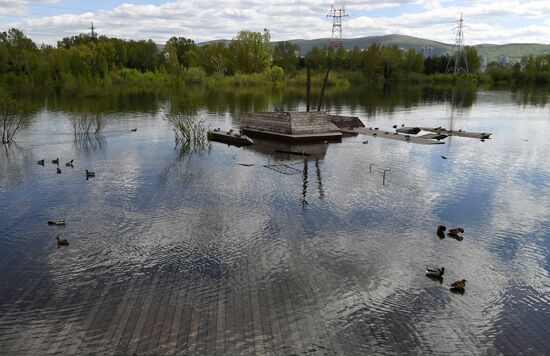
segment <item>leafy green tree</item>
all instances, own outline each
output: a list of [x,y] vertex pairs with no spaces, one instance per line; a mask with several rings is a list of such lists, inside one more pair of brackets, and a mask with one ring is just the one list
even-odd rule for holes
[[282,68],[286,71],[294,71],[298,68],[300,56],[300,49],[297,44],[293,44],[287,41],[277,43],[273,50],[273,65],[278,66]]
[[270,32],[265,28],[263,34],[259,32],[245,31],[241,31],[230,43],[229,48],[232,59],[233,65],[236,71],[240,71],[244,73],[253,73],[262,72],[263,70],[271,65]]
[[178,62],[185,68],[189,68],[193,64],[189,62],[189,56],[187,55],[189,51],[194,49],[197,46],[193,40],[182,37],[172,37],[166,42],[165,46],[174,48],[176,53]]

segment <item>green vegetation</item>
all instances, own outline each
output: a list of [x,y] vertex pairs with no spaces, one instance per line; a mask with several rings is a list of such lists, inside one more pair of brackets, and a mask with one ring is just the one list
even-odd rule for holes
[[28,111],[19,103],[11,97],[9,93],[0,86],[0,131],[2,144],[7,144],[12,142],[17,134],[23,126],[24,121],[28,115]]
[[372,44],[365,49],[355,47],[350,50],[314,47],[305,54],[300,54],[300,48],[296,43],[280,42],[272,48],[268,29],[261,32],[241,31],[229,42],[220,42],[198,45],[192,40],[179,37],[169,38],[162,51],[152,40],[144,41],[125,40],[103,36],[95,37],[85,34],[65,38],[59,41],[56,47],[43,45],[39,47],[16,28],[0,34],[0,85],[14,93],[31,93],[37,89],[50,89],[76,96],[101,96],[114,87],[136,88],[140,90],[154,90],[162,88],[199,84],[213,87],[224,86],[241,87],[265,85],[279,87],[305,85],[305,69],[307,65],[313,70],[312,85],[320,85],[324,72],[330,68],[328,85],[334,87],[345,87],[358,83],[385,84],[408,83],[468,82],[477,83],[484,81],[516,83],[550,83],[550,55],[524,58],[522,63],[508,68],[491,63],[486,74],[479,74],[479,56],[475,48],[469,46],[466,51],[471,73],[455,75],[446,73],[449,58],[446,54],[426,59],[414,48],[404,50],[395,45]]

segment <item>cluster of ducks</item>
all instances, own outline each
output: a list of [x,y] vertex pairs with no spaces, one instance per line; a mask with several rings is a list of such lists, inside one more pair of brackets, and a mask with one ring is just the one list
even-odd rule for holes
[[[442,277],[445,271],[444,267],[432,269],[428,268],[426,271],[426,275],[431,278],[438,280],[442,283]],[[462,279],[451,284],[449,289],[453,292],[460,293],[464,293],[465,289],[466,279]],[[450,229],[447,234],[447,236],[451,237],[459,241],[463,241],[463,237],[459,235],[464,233],[464,229],[460,227],[458,228]],[[443,224],[437,227],[437,235],[440,239],[444,239],[446,237],[446,228]]]
[[[57,170],[57,174],[61,174],[62,172],[60,168],[59,167],[59,158],[55,158],[57,159],[51,160],[52,164],[58,165]],[[95,177],[95,172],[85,170],[86,174],[86,178]],[[72,159],[64,164],[67,167],[74,168],[73,164],[74,160]],[[44,166],[45,165],[45,161],[44,159],[36,161],[38,165],[40,165]]]
[[[51,221],[51,220],[47,222],[49,226],[50,225],[61,226],[67,225],[66,224],[65,220],[55,220]],[[69,244],[68,240],[64,239],[60,239],[58,235],[57,238],[56,236],[58,248],[60,246],[68,246]]]

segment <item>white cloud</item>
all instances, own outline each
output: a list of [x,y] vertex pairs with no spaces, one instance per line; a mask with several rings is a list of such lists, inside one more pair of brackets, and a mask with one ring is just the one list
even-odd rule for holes
[[[330,36],[330,20],[325,17],[329,10],[328,5],[323,3],[309,4],[293,0],[274,1],[246,0],[229,0],[222,3],[217,0],[169,1],[159,5],[124,4],[111,9],[69,14],[60,10],[57,16],[35,18],[30,17],[10,23],[0,18],[1,27],[19,27],[37,42],[53,43],[62,37],[86,32],[92,20],[101,34],[124,38],[151,39],[162,43],[172,36],[184,36],[199,41],[233,37],[239,30],[246,29],[260,31],[264,28],[270,28],[274,40],[298,38],[317,38]],[[518,1],[470,1],[468,6],[458,8],[452,2],[444,0],[392,0],[380,2],[351,0],[346,2],[346,8],[352,16],[344,21],[344,36],[348,38],[396,33],[428,38],[445,42],[453,42],[454,36],[452,27],[460,12],[464,13],[467,26],[465,36],[468,43],[547,42],[550,37],[549,21],[550,1],[533,1],[525,3]],[[27,13],[22,1],[0,1],[0,15],[14,12]],[[379,13],[378,9],[393,15],[374,17],[368,13]],[[400,9],[415,7],[421,12],[405,13]],[[44,1],[52,4],[57,0]]]

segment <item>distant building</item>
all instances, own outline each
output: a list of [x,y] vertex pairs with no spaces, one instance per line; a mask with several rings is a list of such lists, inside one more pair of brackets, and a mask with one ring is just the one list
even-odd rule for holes
[[428,46],[424,46],[419,49],[419,53],[423,55],[424,59],[431,58],[433,55],[433,47]]
[[480,59],[480,70],[482,73],[486,71],[488,63],[489,63],[489,58],[485,56],[481,56]]
[[502,66],[509,66],[510,64],[510,57],[508,56],[501,55],[500,57],[499,55],[498,63]]

